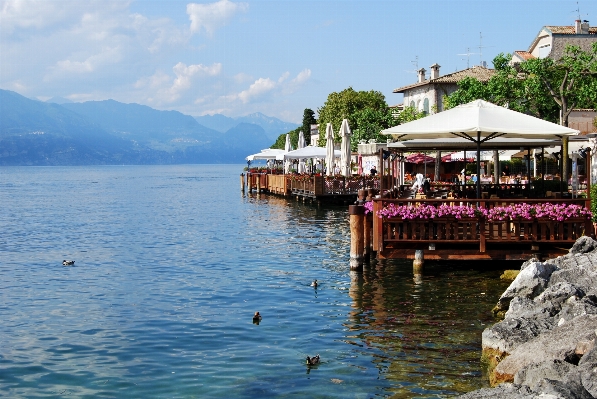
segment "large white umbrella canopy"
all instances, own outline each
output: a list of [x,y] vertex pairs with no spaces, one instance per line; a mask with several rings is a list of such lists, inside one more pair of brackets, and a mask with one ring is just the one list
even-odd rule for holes
[[496,137],[535,139],[554,139],[558,136],[571,135],[577,135],[579,131],[521,113],[481,100],[476,100],[469,103],[410,122],[383,130],[382,134],[394,135],[401,139],[447,138],[460,137],[475,141],[480,134],[481,141],[486,141]]
[[[318,159],[327,159],[328,154],[327,149],[328,148],[312,146],[308,146],[301,149],[294,150],[287,153],[281,154],[277,156],[277,160],[284,160],[286,161],[298,159],[305,159],[309,158]],[[333,153],[333,159],[341,157],[340,151],[336,150]]]
[[326,174],[331,177],[334,173],[334,163],[335,159],[334,152],[334,137],[332,125],[331,123],[327,123],[326,130],[326,156],[325,161],[327,166],[327,170]]
[[341,143],[341,157],[340,161],[341,173],[344,176],[351,176],[351,169],[350,165],[351,159],[351,144],[350,146],[351,131],[347,119],[343,119],[340,129],[339,134],[342,140]]
[[[300,130],[298,140],[297,149],[301,149],[307,146],[306,145],[306,144],[303,132],[301,131]],[[305,171],[305,163],[304,159],[300,159],[299,161],[298,168],[298,172],[300,173],[304,173]]]
[[[579,131],[524,114],[481,100],[476,100],[469,103],[407,123],[383,130],[381,134],[387,134],[399,139],[451,138],[460,137],[476,143],[477,159],[477,175],[480,171],[481,144],[498,137],[532,139],[554,139],[568,135],[577,135]],[[480,197],[480,179],[477,179],[477,197]]]
[[277,155],[283,154],[287,151],[279,149],[264,149],[259,153],[250,155],[245,158],[247,161],[260,160],[269,160],[273,159],[275,160]]
[[[291,150],[290,134],[286,134],[285,148],[285,152],[290,152]],[[290,171],[290,161],[287,161],[285,164],[284,168],[284,172],[287,173],[291,172]]]

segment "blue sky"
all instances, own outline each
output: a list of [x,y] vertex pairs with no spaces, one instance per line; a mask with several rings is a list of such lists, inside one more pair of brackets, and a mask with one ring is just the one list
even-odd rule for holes
[[305,108],[316,110],[323,105],[329,93],[347,88],[382,91],[389,105],[403,102],[401,95],[391,93],[394,88],[416,82],[415,64],[426,69],[434,63],[441,64],[441,75],[479,64],[481,58],[489,63],[498,53],[526,50],[543,25],[572,25],[579,15],[597,27],[597,2],[593,0],[522,0],[350,1],[335,0],[313,1],[204,1],[140,0],[136,1],[0,0],[0,88],[15,91],[28,97],[43,100],[56,96],[78,101],[113,99],[126,103],[135,102],[159,109],[176,110],[194,116],[217,113],[233,117],[259,112],[291,122],[300,122]]

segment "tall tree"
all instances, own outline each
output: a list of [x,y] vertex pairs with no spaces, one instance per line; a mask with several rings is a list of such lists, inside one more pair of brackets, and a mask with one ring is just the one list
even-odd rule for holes
[[311,125],[316,124],[317,122],[314,111],[308,108],[307,107],[304,111],[301,130],[302,130],[304,135],[305,139],[307,145],[310,145],[311,135],[310,128],[311,130]]
[[383,118],[387,111],[387,105],[384,95],[378,91],[356,91],[351,87],[339,92],[334,92],[328,95],[327,99],[323,106],[318,109],[318,117],[320,137],[319,145],[325,145],[326,138],[325,135],[327,123],[332,123],[335,135],[335,140],[339,140],[338,133],[342,120],[346,118],[352,131],[359,129],[358,119],[357,118],[363,110],[368,109],[373,112],[378,111],[378,115]]

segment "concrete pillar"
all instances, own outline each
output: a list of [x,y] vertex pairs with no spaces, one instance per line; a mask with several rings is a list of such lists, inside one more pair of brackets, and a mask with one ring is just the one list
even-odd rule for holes
[[363,257],[364,249],[364,206],[360,205],[349,205],[350,226],[351,236],[350,259],[350,270],[358,270],[362,269],[364,256]]
[[413,272],[415,275],[419,274],[423,274],[424,262],[424,250],[415,250],[415,258],[413,262]]

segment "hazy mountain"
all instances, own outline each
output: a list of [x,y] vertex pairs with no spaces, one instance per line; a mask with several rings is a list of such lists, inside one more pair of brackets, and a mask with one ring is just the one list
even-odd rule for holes
[[221,138],[221,133],[201,125],[192,117],[176,111],[159,111],[143,105],[122,103],[112,100],[92,101],[81,103],[62,104],[64,107],[84,116],[113,134],[147,145],[152,148],[157,149],[172,150],[180,148],[185,148],[190,145],[202,145],[214,142]]
[[0,90],[0,105],[1,109],[0,128],[0,165],[52,165],[117,163],[124,157],[130,156],[132,148],[131,143],[112,136],[99,126],[86,118],[57,104],[48,103],[32,100],[11,91]]
[[221,132],[225,132],[241,123],[254,124],[262,127],[267,137],[273,142],[277,139],[280,134],[286,133],[297,128],[300,125],[282,121],[274,117],[270,117],[260,113],[255,113],[241,117],[232,118],[219,114],[202,116],[194,118],[202,125]]
[[159,164],[182,163],[245,163],[245,157],[270,146],[273,142],[262,127],[254,124],[235,121],[235,126],[222,133],[199,124],[194,118],[176,111],[161,111],[137,104],[125,104],[113,100],[58,104],[32,100],[10,91],[0,90],[0,165],[71,165],[94,164]]
[[73,103],[74,102],[70,100],[62,97],[53,97],[45,101],[48,103],[63,104],[69,103]]

